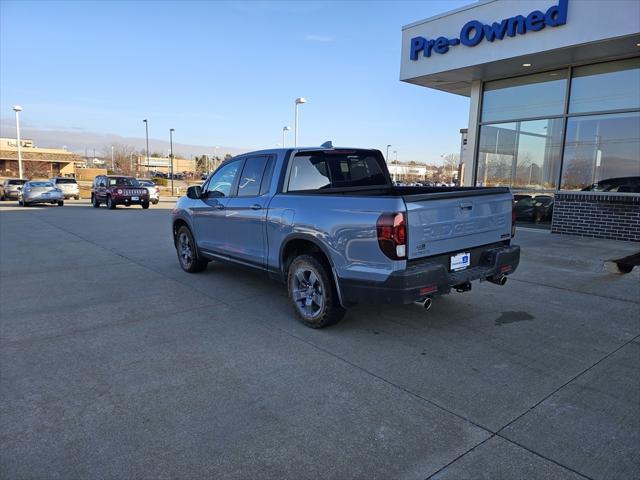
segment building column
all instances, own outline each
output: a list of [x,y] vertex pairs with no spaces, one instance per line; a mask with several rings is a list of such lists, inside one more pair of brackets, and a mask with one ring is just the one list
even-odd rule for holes
[[477,156],[476,157],[477,146],[479,139],[479,130],[478,126],[480,119],[482,84],[481,80],[473,80],[471,87],[470,104],[468,125],[468,129],[466,150],[464,153],[464,158],[460,158],[463,163],[464,175],[464,186],[474,186],[473,179],[476,168]]

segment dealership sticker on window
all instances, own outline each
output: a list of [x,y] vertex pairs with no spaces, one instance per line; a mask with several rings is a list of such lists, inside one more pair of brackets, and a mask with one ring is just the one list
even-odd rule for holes
[[466,268],[470,265],[470,253],[466,252],[464,253],[460,253],[455,255],[451,257],[450,266],[451,270],[454,271],[462,270]]

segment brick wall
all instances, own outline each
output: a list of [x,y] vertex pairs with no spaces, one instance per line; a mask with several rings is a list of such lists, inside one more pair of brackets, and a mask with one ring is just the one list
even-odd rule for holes
[[593,192],[561,192],[555,194],[555,199],[551,231],[557,233],[609,239],[640,241],[640,195],[634,194],[612,194]]

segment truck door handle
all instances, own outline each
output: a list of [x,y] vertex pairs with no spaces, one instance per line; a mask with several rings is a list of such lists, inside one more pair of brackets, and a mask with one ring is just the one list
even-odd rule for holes
[[473,206],[473,204],[471,203],[463,202],[459,204],[461,210],[472,210]]
[[262,206],[258,204],[254,204],[249,207],[253,210],[259,210],[263,207]]
[[224,205],[220,204],[216,204],[215,207],[218,210],[222,210],[226,207]]

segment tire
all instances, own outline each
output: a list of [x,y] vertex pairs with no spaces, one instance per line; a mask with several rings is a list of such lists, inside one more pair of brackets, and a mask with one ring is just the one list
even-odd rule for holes
[[23,200],[22,202],[22,206],[24,207],[28,207],[31,205]]
[[23,202],[19,199],[18,200],[18,206],[22,207],[23,206]]
[[74,199],[76,200],[80,200],[80,196],[78,195],[79,196],[75,196]]
[[157,205],[159,202],[159,200],[155,200],[151,203],[153,203],[153,205]]
[[3,195],[1,196],[0,197],[0,201],[5,201],[5,196]]
[[300,321],[308,327],[317,329],[326,327],[335,324],[341,320],[346,311],[340,304],[330,269],[317,257],[306,253],[295,258],[289,267],[287,281],[289,296]]
[[93,207],[95,208],[99,208],[101,204],[97,199],[98,198],[94,195],[92,195],[91,198],[91,202]]
[[64,206],[64,201],[58,201],[57,204],[57,206],[61,207]]
[[197,247],[189,228],[183,225],[177,231],[175,243],[176,250],[181,268],[188,273],[197,273],[205,270],[209,261],[199,258]]
[[107,196],[107,200],[106,204],[108,209],[115,209],[116,207],[116,205],[111,196]]
[[142,208],[144,209],[148,209],[149,207],[149,202],[144,202],[142,203],[141,204]]

